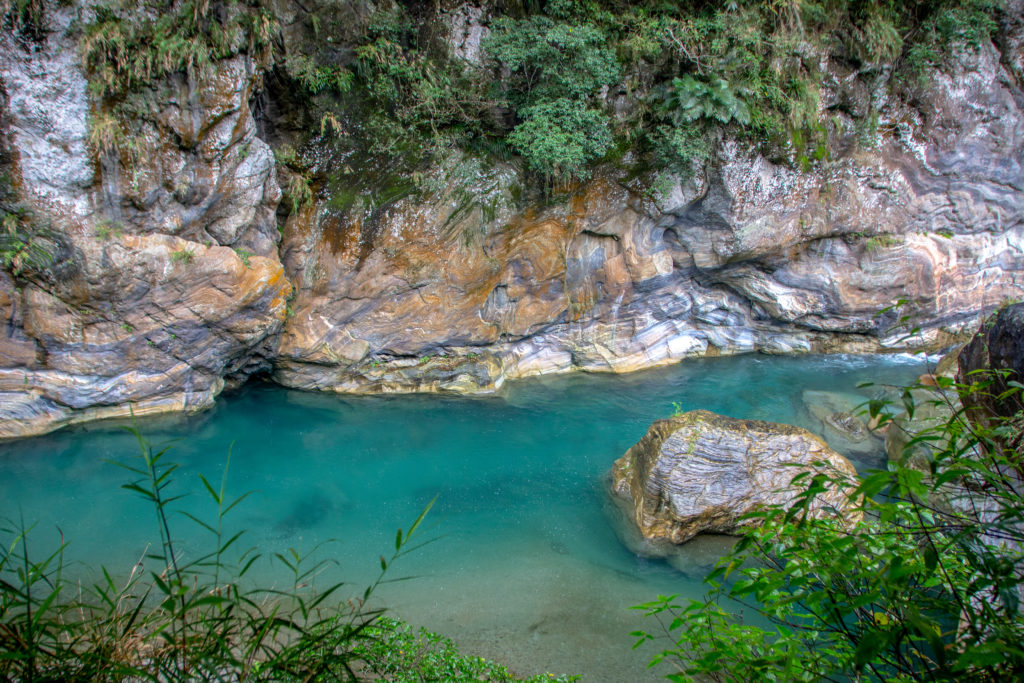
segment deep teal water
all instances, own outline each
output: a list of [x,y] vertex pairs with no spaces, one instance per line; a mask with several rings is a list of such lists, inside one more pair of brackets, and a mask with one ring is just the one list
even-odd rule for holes
[[[229,493],[254,492],[236,511],[232,524],[248,530],[245,542],[267,555],[292,547],[308,550],[327,541],[319,556],[338,560],[337,573],[353,586],[353,596],[377,574],[379,556],[393,549],[395,529],[407,526],[433,497],[438,496],[423,537],[437,540],[402,560],[393,575],[417,575],[416,579],[384,586],[377,597],[406,619],[451,636],[469,652],[500,659],[522,673],[546,671],[583,673],[586,681],[632,681],[659,677],[645,670],[647,652],[632,652],[629,632],[643,625],[638,613],[626,608],[660,593],[699,597],[701,568],[713,559],[715,544],[695,546],[676,564],[634,556],[619,540],[609,517],[604,487],[610,464],[642,436],[652,420],[671,414],[674,401],[685,409],[704,408],[735,417],[776,420],[815,428],[800,396],[805,389],[858,392],[867,397],[878,389],[855,389],[858,382],[906,384],[923,371],[923,360],[909,357],[746,356],[688,361],[674,367],[624,375],[571,375],[519,381],[494,398],[449,398],[433,396],[353,397],[297,392],[257,383],[222,397],[214,408],[196,415],[142,420],[139,424],[154,445],[174,441],[171,457],[182,465],[174,482],[188,510],[202,517],[213,513],[197,474],[218,482],[230,449]],[[74,574],[89,578],[89,568],[102,564],[115,573],[127,571],[156,536],[153,511],[121,486],[129,474],[106,461],[131,459],[138,451],[133,436],[108,421],[36,438],[0,444],[0,516],[36,523],[32,543],[40,549],[64,535]],[[189,552],[199,549],[199,529],[182,516],[172,519]],[[284,573],[260,564],[263,580],[285,584]],[[882,454],[854,461],[861,469],[882,464]]]

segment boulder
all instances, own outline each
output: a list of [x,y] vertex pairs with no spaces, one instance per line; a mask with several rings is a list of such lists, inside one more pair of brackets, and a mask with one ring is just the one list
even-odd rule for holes
[[[1024,382],[1024,302],[1003,307],[985,322],[959,355],[957,381],[960,386],[960,397],[969,420],[984,428],[990,428],[1019,415],[1024,408],[1024,400],[1019,392],[1010,391],[1010,382]],[[1017,449],[1022,445],[1019,435],[1013,442],[1006,445]]]
[[[645,539],[681,544],[701,533],[733,533],[754,522],[742,516],[764,506],[792,504],[803,485],[792,485],[792,478],[803,472],[820,472],[835,476],[855,478],[857,472],[846,458],[829,448],[822,439],[801,428],[772,422],[735,419],[700,410],[655,422],[644,437],[614,464],[612,489],[619,502],[625,506]],[[813,517],[836,515],[853,520],[857,517],[846,494],[831,488],[816,498],[810,509]]]

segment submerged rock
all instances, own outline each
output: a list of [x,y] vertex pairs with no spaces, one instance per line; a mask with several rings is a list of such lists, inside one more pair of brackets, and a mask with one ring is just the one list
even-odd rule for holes
[[820,431],[816,430],[832,448],[851,457],[874,455],[880,455],[882,451],[882,440],[870,430],[867,422],[859,416],[858,412],[865,401],[865,397],[851,393],[807,390],[801,396],[808,413],[820,424]]
[[[807,430],[790,425],[761,421],[735,419],[700,410],[655,422],[644,437],[614,464],[612,490],[629,511],[645,540],[682,543],[701,533],[734,533],[751,522],[740,517],[763,506],[790,504],[804,486],[790,484],[800,472],[824,472],[835,476],[856,477],[856,471],[848,461]],[[851,517],[850,500],[842,493],[831,488],[811,503],[812,516],[835,515]]]

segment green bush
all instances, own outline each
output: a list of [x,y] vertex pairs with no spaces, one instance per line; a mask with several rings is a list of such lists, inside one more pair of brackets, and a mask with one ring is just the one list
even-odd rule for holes
[[195,258],[195,253],[193,249],[189,248],[184,248],[171,252],[170,255],[172,262],[187,265],[192,263]]
[[0,0],[0,27],[12,30],[22,37],[37,41],[44,40],[46,33],[44,5],[42,0]]
[[234,0],[153,0],[144,12],[112,1],[92,5],[93,18],[83,25],[79,39],[83,66],[95,94],[116,99],[153,84],[174,73],[185,73],[191,78],[201,78],[216,61],[242,53],[248,53],[260,67],[270,67],[273,57],[272,42],[279,30],[277,20],[269,10]]
[[745,126],[751,124],[751,111],[744,98],[750,97],[750,89],[741,83],[731,83],[721,78],[711,78],[707,80],[698,80],[688,75],[681,78],[674,78],[662,99],[662,111],[675,126],[682,126],[702,119],[727,124],[733,121]]
[[529,683],[562,683],[578,680],[577,676],[542,674],[523,679],[515,675],[506,667],[481,657],[463,655],[451,640],[422,628],[415,632],[408,624],[388,617],[381,617],[367,631],[368,638],[357,645],[355,651],[370,671],[385,680],[403,683],[440,682],[447,683],[485,681],[495,682],[522,681]]
[[[96,112],[115,115],[117,126],[98,131],[99,146],[128,153],[135,118],[149,116],[147,99],[130,97],[176,73],[202,79],[219,59],[244,53],[297,88],[286,98],[308,110],[293,123],[298,148],[319,132],[337,151],[337,168],[318,170],[317,184],[342,171],[350,185],[356,175],[345,168],[383,168],[409,177],[441,159],[454,146],[505,162],[513,149],[548,183],[555,175],[585,178],[604,155],[580,150],[574,137],[557,125],[543,132],[538,108],[566,99],[585,112],[589,123],[614,100],[616,118],[604,120],[621,149],[631,148],[630,170],[640,173],[654,164],[678,170],[710,155],[722,135],[738,138],[773,160],[807,167],[828,160],[845,124],[821,107],[819,66],[830,57],[865,72],[891,66],[896,82],[923,83],[935,68],[945,68],[956,51],[976,48],[996,32],[1003,0],[829,0],[657,3],[624,3],[617,0],[559,0],[491,6],[481,66],[452,57],[441,17],[423,3],[368,4],[326,0],[311,12],[299,6],[288,31],[281,31],[276,15],[281,8],[264,0],[156,0],[142,13],[110,0],[98,4],[80,32],[83,62],[100,105]],[[6,0],[5,23],[10,26],[34,14],[37,0]],[[878,113],[855,111],[855,129]],[[534,141],[544,145],[535,153],[525,152]],[[315,38],[303,40],[302,26]],[[699,128],[684,134],[670,129]]]
[[[681,602],[671,595],[637,607],[660,621],[665,630],[657,636],[638,630],[638,643],[664,637],[669,643],[653,661],[674,661],[679,671],[669,679],[816,681],[821,680],[945,680],[1008,681],[1024,677],[1024,618],[1019,605],[1024,571],[1024,500],[1021,496],[1022,454],[1004,446],[1009,431],[1019,440],[1021,419],[980,428],[953,401],[950,381],[943,380],[930,401],[947,407],[950,418],[911,436],[903,460],[856,483],[817,477],[806,481],[806,494],[789,509],[773,508],[754,514],[764,524],[747,532],[706,580],[711,588],[705,600]],[[808,502],[826,486],[843,486],[858,503],[863,519],[819,520],[806,517]],[[920,387],[902,393],[906,410],[912,417]],[[930,455],[923,471],[908,458],[923,447]],[[885,421],[891,417],[882,402],[873,401],[869,412]],[[977,381],[960,392],[985,392],[989,383]],[[1024,386],[1010,380],[1010,393],[1018,393]],[[753,624],[743,616],[752,614],[760,619]]]
[[488,56],[510,72],[510,79],[498,83],[513,106],[519,108],[533,106],[538,102],[566,98],[583,101],[596,94],[602,87],[614,85],[620,77],[620,67],[614,51],[608,47],[608,36],[601,28],[587,23],[572,23],[557,21],[546,16],[534,16],[523,19],[497,18],[483,46]]
[[563,98],[549,102],[544,102],[527,108],[522,112],[524,121],[515,128],[509,137],[509,142],[527,161],[530,167],[549,179],[582,178],[588,176],[590,163],[604,155],[611,148],[612,140],[606,116],[597,111],[583,108],[579,102]]

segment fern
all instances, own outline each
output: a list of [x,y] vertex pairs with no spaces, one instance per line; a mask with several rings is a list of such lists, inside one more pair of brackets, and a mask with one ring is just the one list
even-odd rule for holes
[[661,111],[677,126],[705,119],[723,124],[728,124],[734,121],[745,127],[751,123],[751,110],[745,99],[750,93],[750,88],[741,83],[729,82],[721,78],[714,78],[704,82],[688,75],[672,79],[672,84],[663,93],[661,101]]

